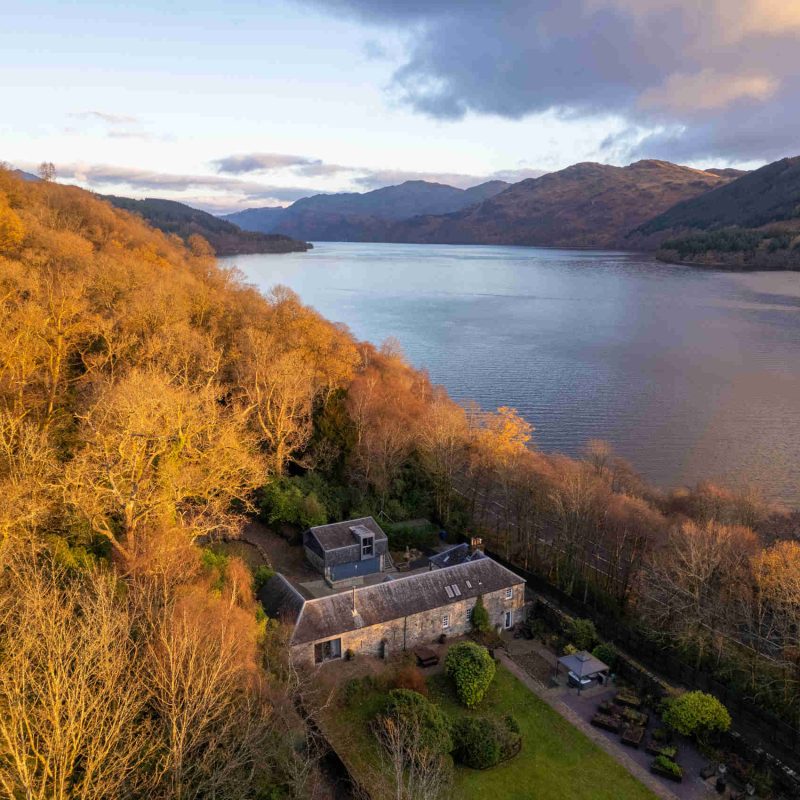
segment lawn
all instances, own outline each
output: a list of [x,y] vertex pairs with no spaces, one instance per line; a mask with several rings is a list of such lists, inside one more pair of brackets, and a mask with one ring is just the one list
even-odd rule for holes
[[[453,796],[470,800],[561,800],[568,795],[571,800],[654,800],[654,795],[608,755],[533,694],[501,665],[483,703],[475,711],[469,712],[458,704],[445,677],[440,674],[429,679],[430,696],[453,718],[471,713],[502,716],[511,712],[520,724],[523,737],[523,749],[517,758],[483,772],[456,767]],[[351,706],[330,709],[323,725],[332,742],[356,777],[360,777],[378,799],[389,795],[377,788],[376,766],[380,763],[377,747],[369,731],[369,722],[381,706],[382,694],[376,690],[363,692]]]

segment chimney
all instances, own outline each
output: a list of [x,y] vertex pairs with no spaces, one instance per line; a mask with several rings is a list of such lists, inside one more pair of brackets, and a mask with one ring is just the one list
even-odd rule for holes
[[477,551],[481,551],[483,544],[481,537],[472,536],[470,540],[470,553],[473,553]]

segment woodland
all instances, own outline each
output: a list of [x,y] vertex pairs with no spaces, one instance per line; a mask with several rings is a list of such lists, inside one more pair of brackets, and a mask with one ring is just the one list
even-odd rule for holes
[[282,627],[265,617],[255,600],[253,576],[243,562],[206,549],[216,538],[234,537],[252,515],[298,527],[368,513],[388,522],[428,516],[452,536],[480,533],[495,551],[567,592],[592,597],[791,722],[798,720],[800,667],[800,514],[776,507],[751,490],[732,491],[706,483],[665,493],[647,485],[602,442],[591,442],[580,460],[537,450],[532,425],[509,407],[490,412],[457,403],[405,360],[396,343],[359,343],[344,326],[330,323],[283,286],[263,296],[234,270],[219,267],[208,242],[195,235],[186,244],[88,192],[49,181],[25,182],[0,168],[0,673],[0,790],[4,796],[34,798],[297,798],[316,795],[320,749],[305,713],[325,699],[289,664]]

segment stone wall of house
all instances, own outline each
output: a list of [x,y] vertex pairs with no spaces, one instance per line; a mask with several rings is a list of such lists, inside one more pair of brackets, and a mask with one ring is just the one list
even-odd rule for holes
[[[418,645],[434,643],[443,632],[449,637],[462,635],[468,632],[471,626],[468,620],[468,611],[478,602],[476,597],[447,604],[426,612],[341,634],[342,645],[341,650],[343,656],[348,649],[357,654],[378,656],[382,654],[383,640],[387,642],[389,657]],[[525,602],[524,583],[513,586],[513,598],[506,599],[506,589],[482,595],[489,616],[492,627],[503,626],[505,611],[514,610],[513,625],[521,620],[521,610]],[[293,646],[293,658],[298,665],[314,666],[314,643]],[[443,629],[443,618],[446,614],[450,625]]]

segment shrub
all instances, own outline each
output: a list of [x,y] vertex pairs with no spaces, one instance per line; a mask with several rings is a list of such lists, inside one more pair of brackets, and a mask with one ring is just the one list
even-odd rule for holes
[[476,769],[483,769],[496,765],[501,759],[500,743],[495,731],[495,724],[487,718],[475,717],[467,717],[457,721],[453,727],[454,756],[457,761],[469,767]]
[[654,766],[663,771],[671,774],[678,778],[682,777],[683,770],[678,764],[671,759],[663,755],[658,755],[654,760]]
[[414,745],[430,754],[447,754],[453,749],[449,721],[441,709],[419,693],[408,689],[394,689],[389,692],[386,706],[380,716],[393,718],[403,725],[406,731],[413,732],[416,738]]
[[515,755],[519,750],[521,739],[519,725],[513,717],[507,715],[501,723],[487,717],[469,717],[461,719],[454,724],[452,734],[455,759],[469,767],[476,769],[487,769]]
[[574,619],[571,624],[568,633],[569,638],[579,650],[590,650],[597,639],[597,632],[593,622],[589,619]]
[[466,707],[475,707],[483,698],[494,677],[496,667],[494,662],[486,649],[473,642],[462,642],[450,648],[445,661],[445,672],[453,680],[458,698]]
[[731,718],[725,706],[714,696],[700,691],[691,691],[683,694],[667,702],[663,717],[663,722],[679,733],[703,739],[708,733],[716,731],[720,732],[727,731],[731,724]]
[[393,688],[411,690],[427,697],[428,693],[427,681],[419,668],[412,664],[406,663],[399,668],[393,680]]
[[276,572],[270,567],[266,565],[261,565],[254,571],[253,582],[255,592],[258,592],[263,586]]
[[615,669],[618,658],[618,654],[616,650],[612,645],[605,643],[601,643],[593,649],[592,654],[597,658],[607,664],[611,669]]
[[473,608],[471,620],[472,628],[476,631],[482,633],[488,632],[491,628],[489,616],[488,612],[484,605],[482,596],[479,595]]

